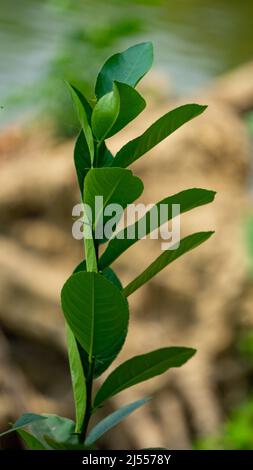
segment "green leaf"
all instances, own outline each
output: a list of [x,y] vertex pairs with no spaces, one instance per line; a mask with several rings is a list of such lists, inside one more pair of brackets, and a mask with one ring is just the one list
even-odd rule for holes
[[79,134],[75,145],[74,152],[74,160],[76,172],[81,193],[82,195],[83,193],[83,188],[85,176],[86,176],[88,172],[91,167],[91,163],[89,150],[85,136],[83,132],[83,130],[81,130]]
[[[89,149],[82,129],[79,134],[75,145],[74,152],[74,161],[80,190],[83,197],[84,180],[88,172],[91,167],[91,163]],[[114,157],[111,153],[107,148],[104,142],[103,142],[99,149],[98,154],[98,158],[96,163],[98,167],[107,167],[111,166]]]
[[111,166],[114,157],[113,156],[107,147],[106,148],[105,141],[104,143],[103,141],[98,150],[98,154],[97,165],[95,166],[102,167],[107,167]]
[[108,138],[114,135],[126,126],[130,122],[138,116],[144,109],[146,105],[145,101],[142,97],[135,89],[128,85],[120,82],[115,82],[115,86],[117,87],[119,93],[120,101],[120,107],[118,116],[114,124],[111,129],[107,135],[107,139]]
[[0,434],[0,437],[23,428],[24,427],[36,421],[38,421],[45,420],[45,416],[32,413],[25,413],[13,424],[12,428]]
[[97,103],[94,108],[91,119],[92,127],[93,132],[99,142],[102,142],[109,134],[118,117],[120,109],[120,96],[116,84],[114,83],[113,90],[102,97]]
[[85,111],[85,113],[87,117],[88,123],[91,124],[92,108],[90,104],[81,91],[76,87],[68,82],[66,82],[68,88],[69,88],[71,96],[73,95],[73,91],[76,96],[77,96]]
[[129,314],[128,311],[128,304],[117,287],[100,274],[85,272],[80,272],[72,275],[63,286],[61,297],[62,301],[62,308],[66,319],[73,333],[82,347],[88,354],[90,363],[93,358],[103,361],[103,357],[110,357],[115,358],[119,351],[119,346],[125,338],[127,331]]
[[[98,225],[102,226],[102,218],[105,224],[110,218],[110,216],[103,216],[104,210],[109,204],[119,204],[124,209],[129,204],[136,200],[141,194],[143,190],[143,183],[138,177],[134,176],[130,170],[119,168],[92,168],[86,176],[86,181],[84,189],[84,203],[88,204],[92,211],[93,230],[95,231]],[[103,196],[103,202],[100,209],[96,211],[95,200],[96,196]],[[119,220],[117,218],[116,224]]]
[[[120,280],[113,269],[109,267],[107,267],[101,272],[99,273],[102,274],[104,276],[116,286],[120,291],[123,288]],[[84,260],[77,265],[73,272],[74,273],[82,271],[85,271],[86,273],[86,261]]]
[[69,88],[74,105],[75,105],[79,121],[81,125],[87,144],[89,150],[90,160],[90,165],[94,164],[93,163],[94,157],[94,145],[92,131],[90,125],[90,117],[91,109],[87,102],[79,90],[78,90],[71,84],[67,83]]
[[171,249],[164,252],[142,273],[123,289],[123,292],[126,297],[133,293],[136,290],[146,283],[169,264],[171,263],[187,252],[195,248],[207,240],[215,232],[198,232],[186,237],[180,242],[180,246],[175,250]]
[[114,271],[110,268],[107,268],[102,272],[103,276],[104,276],[110,281],[120,290],[124,289],[123,288],[123,287],[120,280]]
[[[113,262],[124,252],[135,243],[139,240],[138,235],[138,228],[145,220],[146,234],[147,235],[153,230],[160,226],[160,217],[158,217],[158,222],[157,226],[151,225],[150,215],[153,211],[148,211],[141,219],[136,221],[131,227],[135,228],[132,231],[135,235],[133,239],[127,238],[128,228],[127,227],[117,235],[120,238],[114,238],[110,240],[106,250],[102,255],[99,261],[99,267],[102,271]],[[193,188],[168,197],[158,202],[155,206],[158,210],[158,216],[160,213],[160,206],[165,204],[168,205],[168,221],[172,219],[172,204],[180,204],[180,214],[184,213],[196,207],[212,202],[216,193],[205,189]]]
[[80,433],[85,414],[86,408],[86,382],[82,363],[77,343],[74,335],[68,325],[66,323],[67,342],[68,348],[68,352],[70,368],[72,383],[73,392],[75,404],[76,416],[76,423],[75,432]]
[[34,436],[28,432],[20,429],[16,431],[20,436],[22,440],[25,444],[28,449],[31,450],[46,450],[46,447]]
[[169,347],[153,351],[146,354],[134,357],[128,360],[116,368],[105,381],[99,390],[95,398],[94,405],[95,408],[99,407],[104,401],[122,391],[139,383],[161,374],[173,367],[179,367],[195,354],[195,350],[190,348],[178,347]]
[[75,423],[70,419],[51,414],[46,414],[42,416],[48,419],[42,421],[36,422],[29,426],[29,430],[35,438],[41,442],[47,449],[51,449],[51,447],[48,443],[46,437],[60,443],[64,443],[66,445],[74,446],[79,445],[78,436],[75,432]]
[[181,106],[167,113],[150,126],[143,134],[133,140],[128,142],[116,155],[113,161],[113,167],[126,167],[138,159],[150,150],[184,124],[202,113],[206,108],[206,106],[202,106],[195,104],[190,104]]
[[118,53],[112,56],[106,61],[98,75],[95,89],[96,95],[98,99],[112,90],[114,81],[118,81],[129,85],[135,87],[136,85],[141,79],[151,68],[153,61],[153,48],[152,43],[148,42],[144,43],[141,43],[129,48],[122,53]]
[[[109,366],[114,358],[109,353],[109,356],[102,356],[104,357],[94,361],[94,377],[96,378],[100,376]],[[123,289],[120,281],[115,272],[110,268],[106,268],[101,274],[114,284],[119,290]],[[86,372],[88,369],[88,356],[87,352],[83,349],[79,343],[77,342],[80,355],[82,362],[83,367]],[[76,267],[73,273],[82,271],[86,271],[86,264],[85,259]],[[123,335],[119,340],[118,348],[120,351],[124,343],[125,338]]]
[[114,412],[102,420],[96,425],[94,427],[90,432],[88,436],[85,441],[85,446],[90,446],[109,430],[115,426],[126,417],[131,413],[140,407],[148,402],[151,398],[146,398],[134,402],[125,406]]

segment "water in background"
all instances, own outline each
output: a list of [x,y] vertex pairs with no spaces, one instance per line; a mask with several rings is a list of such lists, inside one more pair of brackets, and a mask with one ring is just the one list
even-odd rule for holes
[[252,58],[253,54],[253,0],[176,0],[172,1],[154,0],[0,0],[0,106],[0,124],[7,123],[25,115],[38,107],[44,107],[48,112],[53,111],[61,123],[64,104],[63,89],[63,78],[74,80],[80,79],[89,86],[97,71],[98,65],[110,54],[134,43],[146,40],[152,40],[155,47],[155,66],[169,76],[174,88],[180,93],[187,92],[201,86],[214,77]]

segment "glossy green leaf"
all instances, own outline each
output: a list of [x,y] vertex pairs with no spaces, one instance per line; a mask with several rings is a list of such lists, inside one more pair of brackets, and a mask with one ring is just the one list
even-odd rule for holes
[[158,273],[168,265],[177,259],[184,254],[195,248],[207,240],[215,232],[199,232],[190,235],[181,240],[180,245],[177,249],[173,250],[171,249],[164,252],[142,273],[123,289],[123,292],[126,297],[132,294],[136,290],[146,283]]
[[160,118],[153,124],[140,136],[130,141],[118,151],[113,161],[113,167],[127,167],[146,153],[184,124],[202,113],[206,108],[206,106],[201,106],[197,104],[190,104],[181,106],[169,112]]
[[179,367],[195,354],[195,350],[190,348],[178,347],[169,347],[153,351],[146,354],[134,357],[128,360],[116,368],[105,381],[99,390],[95,398],[94,407],[100,406],[104,401],[122,391],[139,383],[161,374],[171,368]]
[[[104,210],[109,204],[119,204],[123,210],[126,206],[136,200],[141,194],[143,190],[143,183],[138,177],[134,176],[130,170],[119,168],[95,168],[90,170],[86,177],[86,181],[84,189],[84,203],[88,204],[92,211],[93,221],[94,232],[97,226],[102,226],[102,220],[105,224],[111,217],[109,216],[103,216]],[[103,200],[100,209],[96,211],[95,200],[95,196],[102,196]],[[101,236],[103,239],[103,232]]]
[[[109,356],[102,356],[104,357],[94,361],[94,377],[96,378],[100,376],[109,366],[114,358],[114,355],[109,354]],[[123,289],[120,281],[115,272],[110,268],[106,268],[101,274],[114,284],[119,290]],[[83,369],[88,372],[88,356],[87,352],[83,349],[79,343],[77,342],[80,355],[82,361]],[[76,268],[73,273],[82,271],[86,271],[86,263],[84,259]],[[117,347],[119,351],[122,348],[125,338],[123,335],[120,339]]]
[[[158,224],[155,226],[151,225],[151,221],[150,217],[151,211],[149,211],[139,220],[132,225],[134,228],[133,233],[135,234],[134,238],[127,238],[128,229],[127,227],[117,235],[120,237],[111,239],[105,251],[102,255],[99,261],[99,267],[102,271],[113,262],[130,247],[139,240],[138,235],[138,226],[141,226],[142,222],[145,221],[146,235],[147,235],[153,230],[160,226],[160,218],[158,217]],[[193,188],[168,197],[162,200],[155,205],[158,210],[158,215],[160,214],[159,207],[165,204],[168,205],[168,222],[172,217],[172,204],[180,204],[180,214],[184,213],[192,209],[212,202],[216,193],[213,191],[197,188]]]
[[115,426],[131,413],[145,404],[150,400],[150,398],[146,398],[134,402],[123,407],[114,412],[102,420],[96,425],[94,427],[90,432],[88,436],[85,441],[85,446],[91,446],[95,442],[104,434],[108,431]]
[[46,450],[46,447],[34,436],[28,432],[24,430],[19,429],[17,432],[21,438],[25,445],[29,450]]
[[120,109],[120,96],[116,84],[113,85],[113,90],[102,97],[97,103],[94,108],[91,119],[92,127],[93,132],[99,142],[102,142],[109,134],[118,117]]
[[75,145],[74,152],[74,160],[76,172],[81,193],[82,194],[83,194],[83,190],[84,182],[85,177],[91,167],[91,162],[89,149],[82,129],[79,134]]
[[135,89],[128,85],[120,82],[115,82],[115,86],[117,87],[119,95],[120,101],[120,107],[118,116],[114,124],[109,132],[108,131],[107,138],[108,138],[114,135],[122,129],[129,123],[139,115],[144,109],[146,105],[145,101],[142,97]]
[[75,432],[80,432],[84,418],[86,409],[86,382],[83,367],[77,342],[73,333],[67,323],[66,325],[67,341],[69,362],[71,375],[72,385],[75,404],[76,416],[76,425]]
[[45,420],[45,416],[32,413],[25,413],[14,423],[10,429],[0,434],[0,438],[1,437],[10,433],[18,430],[23,428],[28,425],[36,421],[38,421]]
[[[83,109],[84,108],[87,119],[89,124],[91,124],[92,108],[90,104],[81,91],[76,87],[68,82],[66,82],[67,85],[70,91],[71,96],[73,96],[73,92],[79,100],[82,105]],[[75,103],[75,99],[74,97],[74,101]]]
[[35,422],[29,426],[29,432],[48,449],[51,449],[51,446],[45,438],[46,437],[60,443],[64,443],[65,445],[74,446],[79,445],[78,436],[75,432],[75,423],[70,419],[59,416],[52,414],[44,414],[45,420],[37,422]]
[[128,324],[128,304],[117,287],[100,274],[85,272],[80,272],[72,275],[63,286],[61,297],[62,301],[62,307],[66,320],[75,336],[82,347],[88,354],[90,362],[92,358],[103,361],[103,357],[116,357],[119,351],[119,342],[122,346],[122,339],[126,336]]
[[80,91],[76,89],[73,85],[67,84],[69,88],[73,102],[76,108],[78,118],[82,128],[87,144],[89,150],[90,160],[90,165],[94,164],[93,163],[94,157],[94,144],[92,132],[90,125],[90,115],[91,111],[90,107]]
[[113,87],[113,82],[118,81],[129,85],[135,87],[136,85],[141,79],[151,68],[153,61],[153,47],[151,42],[147,42],[145,43],[141,43],[131,47],[121,53],[114,54],[106,61],[98,75],[95,90],[97,98],[99,99],[104,95],[111,91]]

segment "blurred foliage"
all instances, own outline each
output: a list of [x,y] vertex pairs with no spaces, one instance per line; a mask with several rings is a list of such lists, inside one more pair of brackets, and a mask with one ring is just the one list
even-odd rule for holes
[[[233,410],[223,428],[216,436],[208,436],[195,442],[194,448],[198,450],[253,450],[253,395],[250,395],[248,399],[234,410]],[[237,346],[237,350],[240,357],[249,367],[251,370],[253,363],[253,331],[245,331],[240,334]]]
[[[178,92],[187,91],[203,85],[213,77],[251,58],[253,49],[252,44],[253,35],[252,24],[253,5],[252,0],[246,0],[240,3],[236,0],[181,0],[177,2],[168,2],[161,0],[13,0],[11,9],[9,0],[1,0],[0,17],[1,40],[0,45],[1,68],[0,73],[0,97],[4,110],[0,115],[0,123],[5,125],[20,118],[37,116],[37,111],[41,111],[47,123],[50,116],[53,127],[57,123],[58,134],[64,136],[72,135],[77,129],[77,124],[63,80],[66,79],[72,81],[81,88],[91,92],[90,86],[97,72],[97,64],[101,63],[114,52],[125,49],[129,45],[146,40],[154,41],[156,53],[156,63],[162,71],[170,77]],[[77,84],[77,77],[82,81]]]
[[234,411],[218,436],[210,437],[200,440],[195,444],[194,448],[198,450],[253,450],[253,397],[248,402],[243,404]]
[[249,132],[252,138],[253,138],[253,111],[252,111],[248,113],[247,112],[246,119],[246,124]]
[[248,364],[252,365],[253,363],[253,331],[245,331],[241,336],[238,342],[238,350],[242,358],[246,360]]
[[[253,278],[253,215],[249,215],[245,222],[245,236],[246,248],[248,257],[249,269],[251,277]],[[253,111],[247,113],[245,120],[246,127],[248,131],[252,144],[252,158],[253,156]],[[251,170],[249,176],[249,188],[250,194],[252,194],[253,186],[253,160],[251,163]]]

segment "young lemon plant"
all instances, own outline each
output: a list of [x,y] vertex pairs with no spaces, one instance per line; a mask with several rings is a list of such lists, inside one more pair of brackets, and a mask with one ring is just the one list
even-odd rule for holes
[[[141,157],[184,124],[202,113],[206,107],[194,103],[181,106],[165,114],[140,135],[126,144],[113,156],[106,146],[105,140],[114,135],[140,114],[146,106],[145,100],[134,88],[151,67],[153,58],[152,43],[141,43],[111,57],[104,64],[98,75],[95,88],[96,100],[89,101],[75,86],[68,84],[80,123],[81,128],[74,150],[74,160],[82,202],[91,208],[91,216],[84,218],[84,232],[88,227],[90,236],[84,237],[85,260],[77,266],[62,288],[61,297],[62,308],[66,323],[68,351],[76,413],[75,421],[55,415],[26,413],[20,417],[6,433],[17,431],[27,448],[35,450],[44,449],[93,449],[102,435],[134,411],[149,401],[149,397],[142,397],[136,402],[127,404],[90,427],[91,419],[107,400],[126,389],[165,372],[171,368],[181,366],[196,353],[194,349],[183,347],[166,347],[133,357],[116,367],[106,378],[94,396],[93,385],[97,378],[101,376],[117,357],[125,341],[128,329],[129,317],[128,297],[172,262],[208,239],[213,232],[194,233],[181,240],[179,246],[164,252],[124,288],[110,265],[124,252],[138,241],[138,224],[143,218],[132,225],[132,237],[127,237],[128,226],[109,239],[105,236],[98,240],[95,235],[98,228],[109,220],[109,216],[103,217],[103,210],[96,212],[96,196],[103,197],[103,209],[110,204],[118,204],[124,209],[141,195],[144,183],[126,167]],[[204,189],[192,188],[167,197],[154,206],[158,209],[165,203],[168,208],[168,221],[173,218],[172,204],[179,204],[181,213],[213,201],[215,192]],[[151,210],[145,214],[146,236],[162,223],[158,217],[157,227],[151,225]],[[100,244],[107,241],[107,246],[100,256]]]

